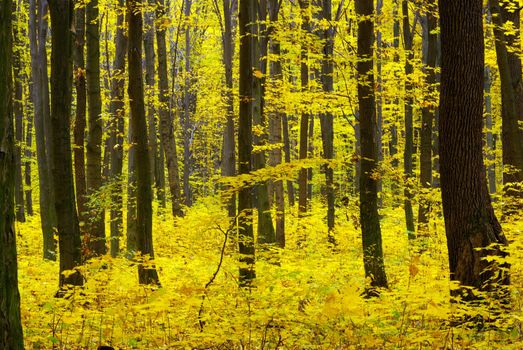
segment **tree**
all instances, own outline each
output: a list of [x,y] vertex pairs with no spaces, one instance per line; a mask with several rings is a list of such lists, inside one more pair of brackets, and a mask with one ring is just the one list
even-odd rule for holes
[[[154,255],[152,236],[152,197],[151,176],[148,147],[147,130],[144,101],[144,85],[141,67],[142,57],[142,46],[143,26],[141,0],[127,0],[128,33],[128,69],[129,73],[128,92],[130,101],[131,121],[133,136],[132,140],[136,155],[136,250],[145,257],[153,259]],[[159,284],[158,274],[154,267],[140,262],[138,269],[140,284]]]
[[441,90],[439,128],[441,184],[443,209],[448,248],[451,279],[465,286],[475,287],[481,290],[491,290],[492,284],[505,285],[509,283],[508,273],[500,272],[496,260],[484,259],[490,255],[504,256],[504,249],[508,244],[492,208],[486,180],[486,174],[483,158],[482,120],[483,114],[484,42],[482,20],[482,0],[439,0],[440,16],[442,61],[441,70]]
[[360,218],[362,234],[365,276],[371,279],[371,287],[367,291],[370,296],[377,293],[371,288],[388,286],[384,265],[381,233],[378,210],[377,185],[376,172],[378,159],[376,138],[376,116],[374,92],[373,54],[374,28],[372,17],[374,13],[374,6],[373,1],[363,0],[356,0],[355,7],[358,18],[358,28],[357,71],[359,76],[358,83],[358,100],[360,120],[361,144],[360,198]]
[[76,269],[82,262],[80,230],[76,207],[72,166],[72,153],[70,135],[70,123],[72,92],[72,62],[73,34],[71,30],[73,22],[74,6],[72,0],[50,0],[49,5],[52,28],[51,81],[51,112],[52,148],[51,153],[52,175],[54,190],[54,202],[57,218],[56,230],[58,235],[60,259],[60,287],[67,285],[73,285],[78,286],[83,284],[83,278],[80,272]]
[[8,0],[0,0],[0,51],[4,54],[0,55],[0,145],[2,145],[0,149],[0,349],[13,350],[23,349],[23,338],[20,314],[20,296],[18,288],[16,238],[14,223],[15,217],[15,205],[14,200],[15,182],[13,169],[15,165],[14,144],[13,100],[12,73],[12,37],[11,16],[12,2]]
[[[91,199],[97,195],[102,185],[102,139],[103,135],[102,106],[100,86],[100,50],[99,13],[98,0],[90,0],[86,5],[86,47],[87,51],[86,60],[86,75],[87,91],[88,113],[88,133],[86,151],[86,174],[87,194]],[[90,254],[97,255],[102,255],[107,252],[105,234],[104,210],[99,206],[89,208],[89,218],[87,222],[87,234],[89,235],[88,242]]]
[[[254,30],[253,25],[256,14],[257,5],[255,0],[241,0],[239,8],[239,28],[240,34],[239,61],[239,91],[240,101],[238,131],[238,166],[239,174],[250,174],[252,167],[252,114],[253,92],[253,68],[256,62],[253,62],[254,42],[253,38]],[[254,238],[252,220],[252,189],[250,185],[245,185],[240,190],[238,196],[238,235],[240,259],[240,263],[245,265],[240,266],[239,275],[239,279],[240,285],[248,285],[255,278],[254,261],[255,250],[254,245]]]

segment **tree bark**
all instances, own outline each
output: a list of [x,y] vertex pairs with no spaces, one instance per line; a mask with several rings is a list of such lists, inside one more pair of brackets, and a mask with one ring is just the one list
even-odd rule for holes
[[[509,284],[508,270],[499,270],[498,261],[484,259],[492,255],[505,256],[504,250],[508,244],[493,210],[488,192],[483,155],[482,121],[483,115],[484,44],[481,0],[439,0],[442,56],[440,114],[439,120],[440,160],[442,200],[449,256],[450,278],[466,286],[474,287],[484,291],[490,291],[502,294],[507,291],[501,286]],[[452,294],[460,294],[464,300],[476,298],[464,289],[459,289]],[[509,268],[505,263],[500,267]]]
[[[33,123],[34,107],[32,103],[30,98],[26,103],[30,107],[25,109],[31,111],[26,113],[25,148],[24,153],[25,161],[24,168],[25,196],[26,214],[31,217],[34,213],[33,209],[32,186],[32,170],[33,154],[32,149],[33,145]],[[30,81],[29,91],[29,95],[32,96],[32,86]]]
[[[81,264],[82,258],[80,232],[76,206],[72,168],[72,153],[70,135],[70,124],[73,71],[72,73],[73,39],[72,28],[74,12],[74,3],[70,0],[50,0],[49,5],[52,27],[51,83],[51,113],[52,149],[51,158],[54,193],[54,202],[57,218],[57,225],[56,229],[59,241],[60,265],[60,287],[67,285],[83,285],[83,277],[76,268]],[[64,271],[72,272],[64,274]]]
[[427,14],[426,13],[427,28],[424,39],[427,43],[426,66],[426,89],[424,99],[425,101],[422,110],[422,121],[420,147],[420,181],[423,191],[419,200],[418,221],[418,229],[421,231],[426,231],[429,219],[430,205],[429,191],[432,186],[432,145],[433,123],[436,106],[435,96],[434,95],[437,91],[436,65],[437,53],[437,19],[435,15],[437,10],[436,4],[436,0],[431,0],[428,5]]
[[15,189],[15,173],[11,170],[15,167],[14,140],[12,69],[12,18],[12,4],[10,0],[0,0],[0,50],[1,54],[0,59],[0,186],[0,331],[0,348],[10,350],[24,349],[23,342],[23,336],[20,313],[20,296],[18,288],[17,261],[15,223],[15,205],[14,201]]
[[[239,7],[239,25],[240,37],[239,60],[239,91],[240,103],[239,107],[238,142],[239,174],[250,174],[252,163],[251,159],[252,153],[252,123],[253,83],[253,72],[252,68],[256,65],[253,61],[254,44],[253,35],[255,32],[252,23],[255,23],[257,4],[255,0],[241,0]],[[238,236],[240,260],[239,278],[239,282],[241,286],[249,285],[255,277],[255,272],[254,268],[255,258],[254,237],[252,219],[252,184],[247,184],[239,191],[238,198]]]
[[490,196],[497,193],[496,175],[495,148],[494,140],[493,127],[492,100],[491,95],[491,85],[492,83],[490,75],[490,67],[486,65],[485,70],[484,88],[485,98],[486,129],[487,157],[489,163],[487,167],[488,184]]
[[404,202],[404,206],[407,232],[409,239],[415,238],[414,214],[413,215],[412,201],[413,197],[412,190],[414,175],[413,167],[414,147],[413,118],[413,87],[410,79],[413,72],[412,60],[414,59],[413,44],[413,32],[411,31],[409,17],[408,0],[402,0],[403,30],[404,46],[406,54],[405,69],[405,105],[404,109],[405,117],[405,138],[404,161],[404,176],[405,186],[404,193],[405,197]]
[[[190,22],[188,22],[185,27],[185,78],[183,92],[183,116],[182,120],[183,128],[183,149],[184,153],[183,162],[184,166],[183,173],[183,178],[184,200],[186,206],[191,207],[193,199],[192,196],[192,191],[190,183],[190,176],[192,172],[192,159],[191,142],[193,126],[191,120],[191,115],[194,108],[195,98],[192,88],[191,56],[191,29]],[[192,0],[185,0],[185,5],[184,9],[186,19],[189,19],[191,15],[191,10]]]
[[125,103],[124,99],[125,85],[125,61],[127,45],[127,39],[124,32],[124,13],[122,9],[125,4],[123,0],[119,0],[118,4],[119,8],[117,16],[116,43],[114,65],[111,93],[110,111],[111,121],[109,133],[110,141],[110,175],[111,179],[114,183],[113,191],[111,195],[112,201],[112,205],[110,215],[110,232],[111,236],[110,253],[113,258],[120,253],[120,237],[122,236],[123,216],[123,188],[122,184],[123,156],[123,140],[125,129],[125,124],[124,120],[125,112]]
[[[128,34],[128,63],[129,73],[128,92],[130,101],[131,119],[133,134],[133,144],[136,154],[136,217],[136,236],[137,250],[143,259],[154,259],[154,253],[152,237],[152,197],[151,176],[147,138],[147,128],[144,101],[144,86],[141,68],[142,54],[142,37],[143,33],[142,4],[140,0],[127,0]],[[141,263],[138,265],[139,284],[154,284],[159,285],[159,278],[154,265]]]
[[377,181],[374,175],[377,169],[378,158],[376,138],[376,111],[374,93],[373,55],[374,31],[373,21],[371,17],[374,13],[373,1],[363,0],[355,0],[355,7],[358,18],[358,54],[357,71],[359,76],[358,83],[358,96],[361,142],[360,202],[360,218],[362,230],[362,234],[365,276],[371,279],[370,287],[367,288],[367,295],[376,295],[377,291],[373,288],[388,286],[384,265],[381,233],[378,210]]
[[[87,52],[86,61],[86,75],[88,110],[88,133],[86,149],[86,174],[87,194],[92,202],[96,202],[96,197],[102,186],[102,141],[103,133],[102,110],[100,84],[100,48],[99,17],[98,0],[90,0],[86,5],[86,48]],[[88,208],[89,213],[89,218],[86,224],[87,229],[89,254],[95,255],[101,255],[105,254],[107,250],[106,246],[104,212],[103,207],[94,205]]]
[[[159,97],[160,107],[159,111],[160,123],[160,136],[163,147],[167,169],[173,216],[178,217],[184,216],[181,206],[181,194],[177,152],[173,121],[169,112],[169,84],[167,72],[167,61],[166,38],[165,39],[166,29],[162,26],[156,27],[156,35],[158,55],[158,70],[159,88],[160,92]],[[157,9],[156,16],[157,20],[163,19],[166,13],[166,9],[163,0],[157,0]]]

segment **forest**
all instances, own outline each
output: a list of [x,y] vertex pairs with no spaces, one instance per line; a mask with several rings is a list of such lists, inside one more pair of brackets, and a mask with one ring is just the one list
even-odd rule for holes
[[520,0],[0,0],[0,350],[61,349],[523,349],[523,86]]

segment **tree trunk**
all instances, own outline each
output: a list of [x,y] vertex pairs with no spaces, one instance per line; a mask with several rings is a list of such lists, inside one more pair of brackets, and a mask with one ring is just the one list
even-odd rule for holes
[[[239,109],[238,142],[239,174],[249,174],[251,170],[252,140],[252,121],[253,75],[252,67],[256,66],[253,61],[254,43],[253,36],[255,31],[251,23],[255,23],[256,17],[257,2],[254,0],[241,0],[239,8],[239,25],[240,37],[239,60],[239,92],[240,102]],[[254,268],[255,258],[254,238],[252,220],[252,185],[248,184],[239,190],[238,199],[238,236],[240,260],[239,278],[239,282],[241,286],[249,285],[255,277],[255,272]]]
[[[57,231],[59,239],[60,267],[60,287],[67,285],[83,285],[83,277],[76,268],[81,264],[82,258],[80,232],[76,206],[72,168],[72,153],[70,135],[70,124],[72,89],[72,61],[73,35],[70,29],[73,23],[73,2],[69,0],[50,0],[49,5],[51,17],[52,29],[51,82],[51,115],[52,143],[52,177],[55,191],[54,196],[57,219]],[[71,273],[64,274],[63,271],[75,271]]]
[[[160,136],[163,147],[168,174],[169,187],[172,204],[172,210],[173,216],[178,217],[183,216],[183,212],[181,206],[181,194],[177,152],[173,121],[169,112],[169,84],[167,72],[167,55],[165,33],[167,32],[163,26],[156,27],[156,35],[158,55],[158,70],[159,88],[160,92],[159,97],[160,106],[159,110],[160,126]],[[157,0],[157,10],[156,14],[157,20],[164,18],[166,10],[163,0]]]
[[[508,270],[500,270],[498,261],[484,259],[490,255],[505,256],[504,250],[508,244],[494,213],[488,192],[483,155],[482,123],[483,113],[484,45],[482,17],[482,0],[439,0],[440,14],[442,60],[440,112],[439,127],[442,201],[449,257],[450,279],[459,282],[464,286],[474,287],[484,291],[496,291],[501,295],[507,291],[501,286],[509,284]],[[478,298],[469,293],[463,288],[452,292],[460,295],[464,300]],[[501,267],[508,268],[505,263]]]
[[405,67],[405,73],[406,77],[405,84],[405,105],[404,109],[405,117],[405,138],[404,161],[404,174],[405,186],[404,195],[405,193],[404,206],[407,232],[409,239],[415,238],[414,215],[412,205],[412,197],[413,199],[412,188],[414,177],[413,165],[414,149],[413,116],[413,88],[411,80],[411,76],[413,72],[412,60],[414,59],[413,44],[413,33],[410,28],[408,0],[402,0],[403,29],[403,33],[406,56]]
[[[283,142],[283,147],[284,153],[285,163],[291,163],[291,153],[289,129],[288,116],[284,113],[282,114]],[[287,180],[287,192],[289,205],[291,208],[294,207],[295,201],[295,192],[294,185],[292,180]]]
[[425,102],[422,111],[422,118],[420,154],[420,181],[423,191],[419,200],[418,223],[418,229],[421,231],[426,231],[429,219],[430,203],[429,191],[432,186],[432,145],[433,123],[436,107],[435,94],[437,91],[436,67],[437,51],[437,19],[435,15],[437,13],[436,0],[431,0],[426,14],[427,28],[424,39],[427,43],[426,66],[426,89],[424,98]]
[[[234,110],[233,85],[233,67],[234,45],[233,31],[236,23],[233,19],[233,8],[236,0],[223,0],[223,14],[224,30],[222,34],[223,56],[223,60],[225,68],[226,98],[227,107],[227,118],[223,136],[222,159],[222,177],[234,176],[236,172],[236,162],[234,134],[235,132],[234,117],[235,119]],[[232,194],[228,200],[227,207],[228,214],[231,218],[236,216],[236,195]]]
[[[86,149],[86,174],[87,194],[90,200],[95,199],[102,186],[102,141],[103,131],[100,83],[100,48],[99,17],[98,0],[91,0],[86,5],[86,47],[87,51],[86,62],[87,99],[88,103],[88,133]],[[86,224],[87,229],[89,254],[96,255],[103,255],[107,252],[105,234],[104,210],[99,206],[93,206],[88,208],[89,213],[89,218]]]
[[124,120],[125,112],[124,92],[125,86],[125,61],[127,45],[127,39],[123,29],[124,21],[124,14],[122,9],[125,4],[123,0],[119,0],[119,11],[117,15],[116,43],[114,65],[111,93],[110,114],[111,118],[110,131],[110,177],[114,184],[112,195],[112,203],[110,215],[110,229],[111,237],[110,252],[112,257],[118,256],[120,249],[120,237],[122,236],[123,216],[123,188],[122,184],[123,154],[123,140],[125,129],[125,124]]
[[[298,184],[299,189],[298,208],[300,215],[304,215],[307,211],[308,199],[308,193],[307,178],[308,172],[306,168],[303,168],[299,171]],[[308,138],[309,116],[307,112],[303,111],[300,120],[299,153],[299,159],[303,160],[307,159],[308,149]],[[306,41],[306,37],[303,36],[301,46],[301,60],[300,71],[302,92],[307,92],[309,87],[308,48],[308,44]],[[302,19],[301,29],[303,33],[311,33],[310,16],[310,5],[308,0],[300,0],[299,3]]]
[[[521,101],[523,98],[521,90],[521,62],[517,53],[509,52],[509,47],[513,46],[513,40],[507,39],[512,37],[504,34],[503,29],[503,23],[510,19],[503,17],[498,0],[489,0],[490,10],[492,14],[492,21],[494,25],[494,34],[497,60],[501,83],[502,113],[502,148],[504,169],[503,174],[504,191],[507,198],[504,213],[509,216],[516,213],[517,209],[523,207],[522,197],[520,183],[523,182],[523,133],[519,125],[520,117],[523,121],[523,106]],[[507,11],[502,12],[509,16]],[[516,16],[519,21],[519,14]]]
[[[142,55],[142,4],[140,0],[127,0],[128,32],[128,61],[129,75],[128,92],[130,101],[131,119],[133,134],[133,144],[136,154],[136,218],[136,240],[138,253],[142,255],[144,259],[154,259],[154,253],[152,237],[152,199],[151,176],[147,139],[147,127],[144,102],[143,80],[141,67]],[[154,284],[159,285],[159,278],[154,265],[140,263],[138,267],[140,284]]]
[[[333,60],[334,42],[334,28],[331,26],[323,30],[322,37],[324,42],[323,51],[323,55],[321,71],[321,81],[323,90],[328,94],[334,92],[334,64]],[[328,112],[320,116],[320,121],[323,149],[323,156],[325,160],[330,161],[334,160],[334,126],[332,113]],[[334,240],[332,236],[335,223],[335,208],[334,204],[335,200],[334,173],[332,166],[326,165],[324,169],[326,180],[327,212],[327,224],[331,241]],[[331,0],[323,0],[322,15],[322,19],[327,20],[330,24],[332,20],[332,4]]]
[[486,65],[485,70],[484,86],[485,100],[486,128],[487,132],[486,136],[487,150],[487,158],[489,162],[487,168],[488,184],[490,196],[496,194],[497,190],[496,177],[495,150],[493,130],[492,98],[491,97],[491,85],[492,83],[490,73],[490,67]]
[[381,234],[378,211],[377,184],[377,179],[373,176],[377,169],[378,157],[376,139],[376,114],[374,92],[373,55],[374,31],[372,16],[374,12],[373,1],[363,0],[356,0],[355,5],[356,13],[359,17],[358,22],[358,54],[357,71],[359,76],[358,83],[358,96],[361,142],[360,202],[360,218],[362,230],[362,234],[365,276],[371,279],[370,288],[367,288],[367,295],[377,295],[376,287],[387,287],[387,280],[384,266]]
[[0,50],[1,54],[0,59],[0,145],[2,145],[0,149],[0,301],[0,348],[11,350],[24,349],[23,342],[23,336],[20,313],[20,296],[18,288],[15,222],[15,205],[14,201],[15,189],[15,175],[12,170],[15,166],[14,143],[12,71],[12,35],[11,28],[12,4],[10,0],[0,0]]
[[[24,155],[25,159],[24,169],[25,197],[26,213],[28,216],[32,216],[34,212],[33,210],[32,187],[32,173],[31,173],[33,158],[32,146],[33,140],[33,126],[34,106],[31,107],[32,103],[30,98],[26,103],[30,107],[25,109],[29,111],[32,107],[32,110],[26,114],[25,144],[25,148]],[[29,95],[32,96],[32,85],[30,81],[29,91]]]
[[54,238],[54,229],[57,224],[50,161],[51,139],[48,138],[50,126],[49,88],[48,84],[46,43],[47,33],[47,1],[41,1],[31,0],[29,11],[29,32],[31,63],[31,72],[33,84],[31,98],[33,102],[38,174],[40,191],[39,196],[41,224],[43,237],[43,259],[56,260],[56,242]]
[[[183,118],[182,122],[183,126],[183,146],[184,154],[183,161],[184,165],[183,174],[183,182],[185,205],[189,207],[192,205],[192,192],[190,183],[190,179],[192,163],[191,140],[192,129],[191,114],[193,108],[192,104],[194,99],[192,88],[192,84],[191,59],[191,27],[188,21],[185,27],[185,78],[183,96]],[[191,10],[192,0],[185,0],[185,15],[187,19],[191,16]]]

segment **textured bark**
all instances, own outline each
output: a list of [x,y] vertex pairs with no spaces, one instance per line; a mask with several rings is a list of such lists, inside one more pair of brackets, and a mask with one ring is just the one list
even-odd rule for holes
[[358,98],[361,140],[360,204],[360,223],[361,221],[365,276],[371,279],[371,288],[366,291],[371,295],[377,294],[372,288],[379,287],[387,287],[387,280],[384,266],[381,233],[378,210],[377,181],[373,175],[376,171],[378,159],[376,138],[376,114],[374,92],[373,56],[374,26],[371,17],[374,13],[373,1],[363,0],[355,0],[356,15],[360,16],[358,23],[358,53],[357,71],[359,76],[358,83]]
[[432,186],[432,145],[433,123],[436,105],[433,95],[437,88],[435,85],[437,83],[436,72],[437,46],[437,19],[435,16],[437,9],[435,0],[431,0],[426,15],[427,29],[424,33],[424,40],[427,46],[426,63],[426,84],[427,86],[424,99],[425,101],[422,111],[422,122],[420,142],[420,180],[421,186],[424,190],[419,199],[418,222],[418,230],[426,231],[429,218],[430,206],[430,200],[428,197],[428,191]]
[[[57,225],[56,229],[59,241],[60,265],[60,287],[67,285],[83,285],[83,278],[79,271],[75,269],[81,264],[82,258],[80,232],[76,206],[72,166],[72,153],[70,135],[70,123],[73,73],[72,67],[73,45],[74,38],[71,30],[74,14],[73,10],[74,6],[72,0],[50,0],[49,5],[52,27],[51,83],[51,116],[52,144],[51,162],[52,166],[52,178],[55,192],[54,202],[57,218]],[[75,272],[64,274],[63,272],[72,270]]]
[[[192,159],[191,142],[193,127],[191,120],[191,115],[195,106],[195,96],[192,90],[192,81],[193,81],[191,69],[191,27],[188,21],[185,27],[185,79],[183,89],[183,115],[182,119],[183,131],[183,162],[184,166],[183,171],[183,178],[184,200],[186,206],[190,207],[192,204],[192,191],[190,183],[190,176],[192,172]],[[191,10],[192,0],[184,0],[185,5],[184,9],[186,18],[191,17]]]
[[15,161],[14,167],[15,177],[15,206],[16,220],[19,222],[25,222],[25,209],[23,183],[22,170],[22,155],[23,135],[24,127],[23,123],[24,119],[23,98],[23,70],[20,50],[23,50],[23,44],[21,41],[22,33],[19,27],[20,21],[18,20],[17,15],[21,9],[17,9],[16,1],[12,3],[13,22],[12,31],[13,39],[12,43],[13,47],[13,68],[14,90],[13,102],[15,133],[15,147],[14,151]]
[[484,86],[485,98],[486,129],[487,157],[489,161],[487,168],[488,183],[489,189],[489,193],[492,195],[497,192],[496,175],[495,152],[494,136],[492,131],[493,127],[492,103],[491,92],[491,85],[492,83],[490,75],[490,67],[486,65],[485,70]]
[[[233,34],[236,22],[233,18],[233,10],[237,0],[223,0],[223,17],[224,29],[222,33],[223,57],[223,61],[225,69],[225,73],[227,114],[226,124],[223,133],[222,160],[222,177],[234,176],[236,172],[235,137],[234,109],[233,86],[233,66],[234,44]],[[227,205],[227,209],[229,217],[236,217],[236,196],[233,194],[228,200]]]
[[[291,151],[288,118],[286,114],[282,114],[283,142],[283,147],[284,153],[285,163],[290,163],[291,159]],[[289,205],[290,207],[294,207],[295,201],[295,192],[294,185],[292,180],[287,180],[287,193]]]
[[[507,271],[500,271],[497,262],[484,259],[489,255],[505,256],[501,249],[507,247],[507,242],[492,208],[487,186],[485,167],[483,161],[483,146],[482,129],[483,107],[484,47],[482,20],[482,0],[439,0],[440,14],[442,62],[439,131],[442,200],[449,256],[450,278],[464,285],[486,290],[496,289],[499,294],[505,293],[502,285],[510,283]],[[459,289],[453,294],[462,294],[463,299],[470,299],[475,297],[466,294],[466,289]],[[498,245],[487,249],[492,244]]]
[[136,178],[136,146],[134,143],[134,132],[132,122],[131,124],[132,115],[129,116],[128,135],[128,143],[131,145],[128,152],[128,173],[127,180],[128,178],[127,189],[127,216],[126,239],[127,243],[126,248],[129,257],[132,257],[136,253],[137,249],[137,200],[136,185],[137,187]]
[[[156,28],[156,35],[158,55],[158,73],[160,96],[159,94],[160,107],[159,111],[160,125],[160,136],[163,147],[168,174],[169,187],[172,205],[172,212],[175,217],[183,216],[183,212],[181,206],[181,194],[177,152],[173,121],[169,112],[169,84],[167,72],[167,58],[166,41],[165,36],[166,32],[165,28],[160,26]],[[156,15],[157,19],[162,19],[165,15],[165,6],[163,0],[157,0],[157,11]]]
[[31,60],[31,72],[33,84],[31,98],[33,103],[38,173],[39,185],[40,189],[39,194],[40,213],[43,238],[43,259],[56,260],[56,242],[54,238],[54,229],[57,224],[56,210],[55,210],[50,158],[51,154],[51,140],[46,136],[49,135],[50,123],[49,88],[47,70],[47,54],[45,44],[47,36],[47,2],[31,0],[29,11],[29,33]]
[[[86,5],[86,48],[87,52],[86,61],[86,75],[88,110],[88,134],[86,148],[86,174],[87,194],[91,200],[95,199],[102,186],[102,140],[103,132],[101,95],[100,86],[100,37],[99,28],[100,24],[99,17],[98,0],[91,0]],[[89,218],[86,223],[86,232],[89,236],[87,241],[89,250],[89,254],[98,255],[103,255],[107,252],[105,234],[104,210],[99,206],[88,207],[89,214]]]
[[404,174],[405,186],[404,193],[405,197],[404,202],[404,206],[407,232],[409,239],[415,238],[414,216],[413,212],[412,203],[413,196],[412,191],[412,187],[414,176],[413,166],[414,148],[413,115],[413,87],[410,79],[413,72],[412,60],[414,59],[413,44],[413,33],[410,26],[409,15],[408,0],[402,0],[403,29],[404,47],[406,52],[405,71],[406,78],[405,83],[405,105],[404,109],[405,119],[405,138],[404,161]]
[[[276,111],[269,115],[269,142],[272,146],[269,156],[269,166],[276,166],[282,163],[282,151],[281,147],[282,141],[282,117],[283,113]],[[275,200],[276,211],[275,240],[280,248],[285,248],[285,209],[284,186],[283,180],[278,180],[273,182],[273,189]],[[282,71],[280,42],[275,38],[270,38],[269,54],[275,59],[270,62],[270,68],[271,80],[276,88],[282,83],[283,76]],[[279,4],[277,0],[269,0],[269,6],[270,22],[275,22],[278,20]]]
[[523,132],[518,122],[523,119],[523,100],[521,79],[522,75],[521,62],[518,55],[520,50],[516,50],[516,53],[511,52],[514,42],[514,36],[504,34],[502,27],[507,20],[518,20],[519,28],[519,15],[512,15],[507,11],[501,9],[499,0],[489,0],[490,9],[494,26],[494,34],[497,60],[501,84],[502,112],[502,148],[504,169],[503,174],[504,191],[507,198],[504,212],[508,215],[514,214],[517,209],[523,207],[521,188],[523,181]]
[[14,138],[12,69],[12,55],[11,8],[12,4],[10,0],[0,0],[0,50],[1,54],[0,59],[0,349],[13,350],[23,349],[23,337],[20,313],[20,296],[18,288],[16,242],[16,236],[14,224],[15,218],[15,205],[14,201],[15,181],[13,169],[15,165],[14,150]]
[[[129,75],[128,92],[130,101],[131,119],[133,134],[133,144],[136,154],[136,244],[137,252],[145,258],[154,259],[154,253],[152,237],[152,197],[151,176],[147,138],[147,127],[144,102],[144,86],[141,68],[142,54],[142,40],[143,26],[141,0],[127,0],[128,32],[128,65]],[[142,263],[138,264],[139,284],[159,284],[159,278],[154,265]]]
[[[334,65],[333,61],[334,41],[334,28],[330,25],[327,29],[323,30],[322,37],[324,41],[322,65],[321,70],[321,80],[323,91],[331,94],[334,90]],[[320,116],[320,121],[323,149],[323,158],[329,161],[334,159],[334,119],[332,113],[328,112]],[[334,172],[332,167],[327,164],[324,169],[326,180],[327,212],[327,224],[329,232],[333,231],[335,223],[335,208],[334,203],[335,199],[334,186]],[[322,12],[321,13],[322,19],[326,20],[330,23],[332,20],[332,4],[331,0],[323,0]]]
[[[31,217],[34,213],[33,208],[32,185],[32,170],[33,154],[32,150],[33,144],[33,123],[34,105],[32,105],[31,99],[26,100],[26,104],[29,108],[25,109],[29,111],[26,114],[25,144],[24,156],[26,160],[24,166],[24,179],[25,187],[24,191],[25,198],[26,214]],[[29,95],[32,96],[32,86],[30,82]]]
[[[310,114],[304,111],[300,118],[299,151],[299,159],[303,160],[307,159],[308,151],[309,120]],[[307,211],[308,203],[308,193],[307,178],[308,172],[306,168],[302,168],[299,173],[298,182],[299,191],[298,196],[298,208],[300,215],[304,215]],[[308,44],[304,36],[301,45],[301,63],[300,68],[301,86],[303,93],[309,90]],[[301,26],[302,34],[307,34],[311,32],[310,4],[308,0],[300,0],[299,3],[302,19],[302,24]]]
[[[255,0],[241,0],[239,7],[239,30],[240,36],[239,59],[239,89],[240,103],[239,108],[238,141],[239,174],[249,174],[251,171],[252,139],[252,122],[253,76],[252,67],[256,66],[253,61],[254,43],[253,36],[254,30],[251,24],[255,22],[257,4]],[[240,285],[249,285],[255,277],[254,262],[255,264],[255,255],[253,227],[252,220],[252,188],[250,184],[240,190],[238,196],[238,236],[240,260],[239,279]]]
[[120,237],[122,236],[123,216],[123,188],[122,184],[123,154],[123,137],[125,130],[125,121],[124,123],[125,109],[124,95],[125,89],[125,61],[127,45],[127,39],[124,32],[124,14],[122,8],[125,5],[123,0],[119,0],[119,5],[120,9],[117,16],[116,43],[113,75],[111,93],[110,111],[111,121],[109,133],[110,143],[110,177],[114,184],[112,195],[112,205],[110,215],[110,233],[111,237],[110,250],[111,256],[116,257],[120,251]]

